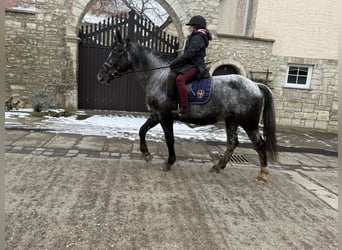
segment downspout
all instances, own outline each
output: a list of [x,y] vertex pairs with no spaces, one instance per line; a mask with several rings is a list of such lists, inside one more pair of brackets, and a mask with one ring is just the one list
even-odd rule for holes
[[249,19],[250,13],[250,8],[251,0],[246,0],[246,4],[245,11],[244,21],[242,35],[245,36],[247,35],[247,31]]

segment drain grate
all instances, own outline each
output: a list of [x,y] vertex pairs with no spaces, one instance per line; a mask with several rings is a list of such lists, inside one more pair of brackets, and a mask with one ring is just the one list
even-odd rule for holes
[[228,162],[235,163],[248,163],[248,160],[242,155],[237,154],[233,154],[233,156],[232,154]]

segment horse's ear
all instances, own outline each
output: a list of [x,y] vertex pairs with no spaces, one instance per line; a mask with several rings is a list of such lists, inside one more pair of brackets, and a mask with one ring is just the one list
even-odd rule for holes
[[122,44],[124,43],[120,32],[119,30],[115,30],[117,31],[115,32],[117,41]]

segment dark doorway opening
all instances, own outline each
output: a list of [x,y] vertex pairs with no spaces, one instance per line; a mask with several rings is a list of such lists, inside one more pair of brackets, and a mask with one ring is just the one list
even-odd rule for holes
[[212,76],[213,74],[213,76],[222,75],[235,74],[239,74],[238,70],[233,66],[231,65],[223,65],[219,67],[213,72]]

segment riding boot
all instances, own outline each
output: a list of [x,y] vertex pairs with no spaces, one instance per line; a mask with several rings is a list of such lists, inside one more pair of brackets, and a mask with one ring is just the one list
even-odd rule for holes
[[179,108],[178,115],[179,117],[183,116],[189,111],[188,106],[182,106]]
[[167,87],[169,91],[177,91],[176,79],[177,75],[175,72],[170,72],[167,79]]
[[188,96],[187,89],[185,85],[184,85],[181,87],[178,86],[178,89],[180,101],[180,107],[178,111],[178,115],[179,117],[183,116],[187,113],[188,109]]
[[186,114],[189,110],[188,106],[180,106],[178,110],[171,111],[173,112],[171,113],[175,116],[181,117],[185,115],[186,115]]

